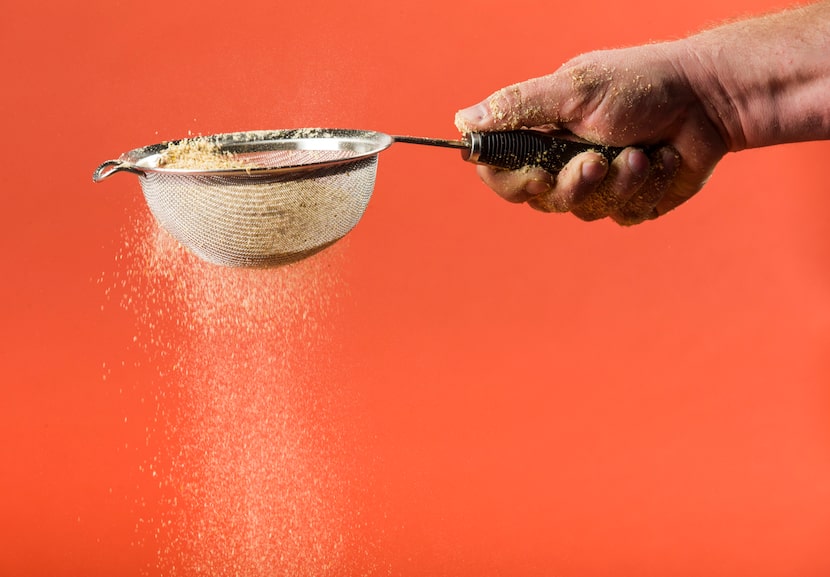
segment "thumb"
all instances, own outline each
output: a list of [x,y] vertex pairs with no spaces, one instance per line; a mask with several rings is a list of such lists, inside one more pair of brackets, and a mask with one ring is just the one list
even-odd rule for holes
[[529,80],[500,89],[478,104],[458,111],[455,118],[455,123],[460,132],[465,133],[480,131],[509,130],[525,127],[552,125],[560,123],[560,103],[566,101],[568,91],[571,87],[571,83],[562,78],[560,74],[555,73],[550,75]]

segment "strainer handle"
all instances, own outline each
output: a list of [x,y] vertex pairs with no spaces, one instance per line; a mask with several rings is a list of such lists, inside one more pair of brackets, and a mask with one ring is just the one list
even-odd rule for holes
[[570,140],[533,130],[516,130],[500,132],[478,132],[465,135],[470,147],[462,153],[465,159],[472,162],[509,170],[514,170],[529,166],[538,166],[554,174],[558,173],[574,156],[587,151],[597,152],[605,157],[609,162],[622,152],[623,148],[604,146],[574,140]]
[[131,164],[118,160],[108,160],[101,164],[93,173],[93,182],[99,182],[107,178],[116,172],[123,171],[144,176],[145,173]]

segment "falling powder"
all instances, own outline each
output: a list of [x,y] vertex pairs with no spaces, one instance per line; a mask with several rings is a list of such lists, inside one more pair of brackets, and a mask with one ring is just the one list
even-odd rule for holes
[[137,313],[141,332],[136,338],[160,366],[154,422],[147,432],[147,444],[159,450],[140,468],[156,483],[161,500],[158,514],[141,515],[137,529],[142,547],[152,548],[154,560],[146,574],[169,577],[199,575],[215,577],[366,575],[380,572],[360,509],[369,489],[365,461],[358,465],[358,441],[328,360],[335,345],[327,338],[327,315],[335,314],[337,291],[342,289],[332,264],[336,251],[291,267],[262,271],[218,267],[198,261],[147,217],[142,217],[128,233],[121,261],[122,306]]

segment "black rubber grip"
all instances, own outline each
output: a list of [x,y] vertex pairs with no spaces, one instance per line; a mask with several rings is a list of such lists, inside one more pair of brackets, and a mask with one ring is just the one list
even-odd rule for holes
[[514,170],[529,166],[540,167],[552,173],[557,173],[575,156],[586,151],[594,151],[604,156],[609,162],[621,152],[623,148],[603,146],[560,138],[534,130],[517,130],[513,131],[480,133],[480,151],[476,162],[503,169]]

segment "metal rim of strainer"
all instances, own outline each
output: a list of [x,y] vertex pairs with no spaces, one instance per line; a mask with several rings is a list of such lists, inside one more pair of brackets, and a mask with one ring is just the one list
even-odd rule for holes
[[[93,182],[99,182],[120,171],[143,175],[150,173],[193,175],[253,176],[312,171],[327,167],[354,163],[360,160],[377,155],[395,142],[394,137],[381,132],[351,129],[303,128],[299,129],[262,130],[215,134],[207,136],[195,136],[153,144],[128,151],[120,155],[118,159],[105,161],[93,172]],[[217,145],[221,150],[241,154],[253,152],[298,151],[333,151],[341,150],[350,154],[341,158],[313,161],[305,161],[281,165],[254,165],[244,168],[213,168],[203,169],[162,167],[157,164],[164,151],[171,145],[179,144],[194,139],[202,139]]]
[[[206,261],[221,265],[259,268],[290,264],[322,250],[347,234],[360,220],[372,194],[378,155],[395,141],[394,137],[369,130],[307,128],[241,132],[194,137],[142,147],[123,153],[118,159],[105,162],[93,173],[93,180],[98,182],[119,171],[138,174],[147,204],[158,223],[190,251]],[[230,153],[250,162],[250,166],[197,169],[159,167],[161,156],[171,145],[186,142],[195,138],[215,144],[218,151]]]

